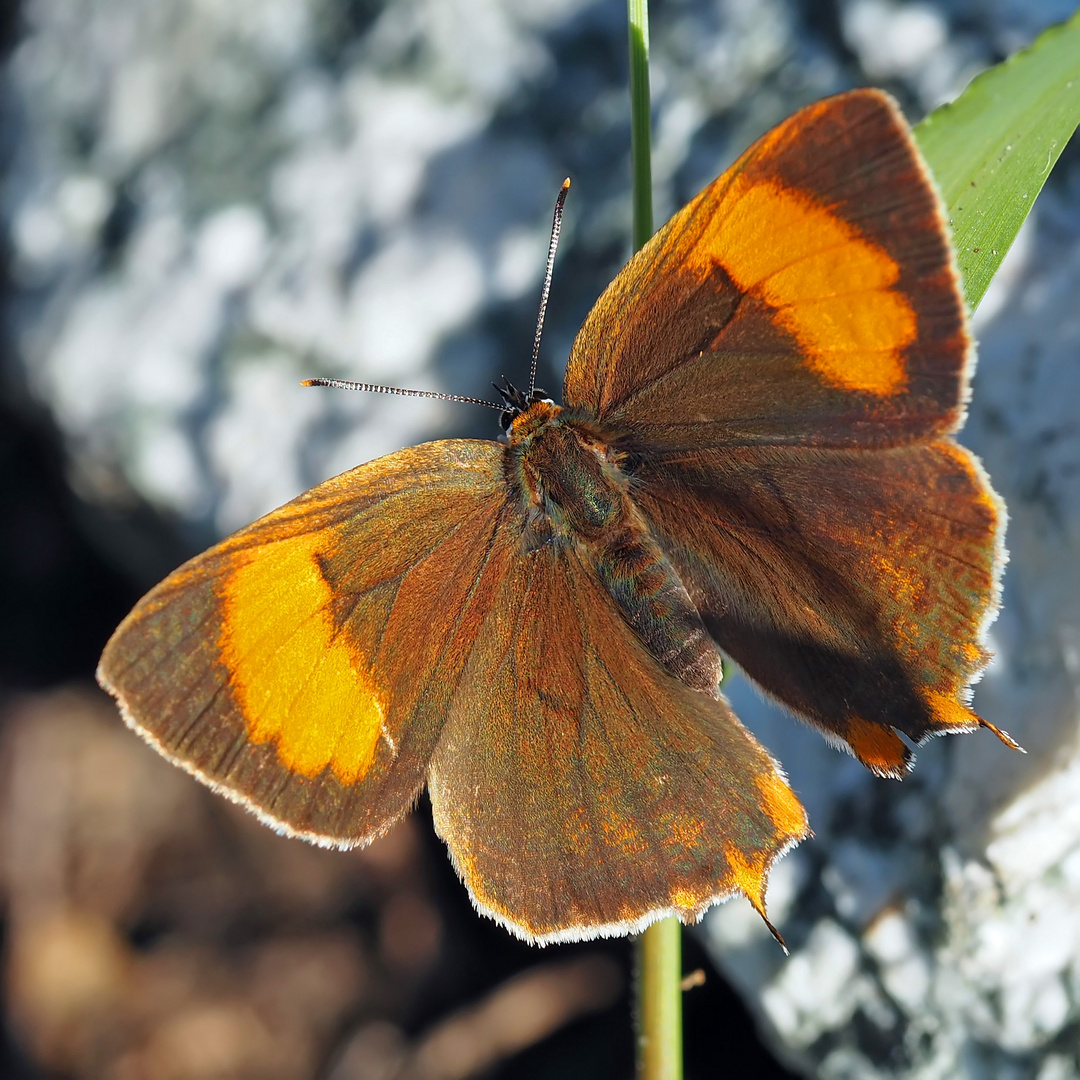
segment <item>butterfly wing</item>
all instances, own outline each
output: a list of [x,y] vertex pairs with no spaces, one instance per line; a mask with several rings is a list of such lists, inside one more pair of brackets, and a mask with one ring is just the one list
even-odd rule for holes
[[481,621],[497,591],[490,562],[491,545],[507,511],[507,487],[502,474],[504,448],[491,442],[446,441],[402,451],[359,467],[313,489],[184,565],[148,594],[118,628],[103,653],[98,674],[100,683],[118,699],[127,722],[170,759],[282,830],[330,845],[349,846],[372,839],[408,810],[424,783],[425,770]]
[[804,811],[768,757],[720,702],[687,688],[663,672],[634,637],[601,585],[570,550],[551,544],[530,552],[523,540],[525,519],[504,478],[504,448],[494,443],[451,441],[401,451],[330,480],[187,563],[147,595],[114,634],[102,656],[98,680],[118,698],[127,722],[169,758],[283,831],[342,847],[368,841],[408,810],[428,774],[437,826],[477,904],[527,938],[546,940],[627,929],[666,910],[697,917],[713,899],[741,890],[761,909],[769,864],[806,831]]
[[883,775],[901,775],[911,758],[897,731],[916,739],[983,723],[967,706],[967,688],[987,662],[982,633],[997,609],[1005,513],[976,459],[948,437],[961,424],[971,349],[942,208],[906,126],[890,99],[876,91],[857,91],[805,108],[764,137],[659,232],[614,281],[581,328],[567,372],[564,399],[608,424],[635,469],[634,496],[680,571],[714,639],[766,690]]
[[917,742],[931,734],[972,729],[982,722],[967,706],[967,688],[988,661],[982,631],[997,609],[1003,509],[974,458],[951,441],[868,452],[756,446],[703,453],[692,468],[642,466],[636,499],[693,594],[710,635],[760,686],[851,751],[877,774],[901,776],[911,757],[897,730]]
[[564,383],[564,404],[586,410],[611,427],[632,432],[653,453],[750,443],[849,446],[892,445],[956,430],[966,389],[969,343],[941,205],[902,116],[886,94],[857,90],[804,108],[760,139],[727,171],[670,220],[630,261],[593,307],[573,346]]
[[766,877],[772,861],[807,834],[805,812],[769,756],[741,726],[725,703],[689,688],[659,667],[620,615],[614,601],[571,548],[549,543],[524,557],[507,546],[492,556],[501,563],[499,593],[482,626],[430,765],[429,784],[435,823],[478,907],[524,938],[543,943],[634,931],[668,913],[690,922],[721,897],[742,891],[762,913]]

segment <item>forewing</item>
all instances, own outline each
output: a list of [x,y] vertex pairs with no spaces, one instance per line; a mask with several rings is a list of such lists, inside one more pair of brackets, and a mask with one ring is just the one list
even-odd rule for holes
[[983,632],[996,613],[1003,560],[1004,510],[975,457],[952,441],[871,452],[780,447],[745,447],[694,454],[680,464],[642,464],[634,496],[687,585],[713,638],[762,688],[853,751],[869,767],[883,775],[901,776],[910,758],[898,731],[918,742],[930,734],[970,729],[983,722],[968,707],[968,687],[987,663]]
[[102,655],[97,678],[118,699],[127,722],[169,758],[280,829],[320,842],[346,847],[372,839],[408,810],[423,784],[425,769],[481,622],[499,588],[489,563],[495,535],[508,509],[502,446],[489,442],[446,441],[402,451],[354,469],[313,489],[184,565],[148,594],[117,629]]
[[689,921],[699,918],[708,905],[734,892],[744,892],[762,913],[767,870],[777,856],[808,833],[804,811],[768,754],[740,725],[725,702],[690,689],[664,671],[640,644],[605,591],[572,551],[551,543],[523,558],[508,547],[492,556],[499,563],[500,594],[484,624],[430,765],[429,784],[435,823],[478,908],[524,938],[544,943],[634,931],[668,913]]
[[866,89],[834,97],[802,109],[754,144],[732,167],[670,220],[618,275],[591,311],[574,343],[564,383],[564,404],[585,410],[656,454],[693,447],[765,443],[829,446],[897,445],[956,430],[965,396],[969,346],[959,281],[953,266],[943,208],[903,119],[890,97]]

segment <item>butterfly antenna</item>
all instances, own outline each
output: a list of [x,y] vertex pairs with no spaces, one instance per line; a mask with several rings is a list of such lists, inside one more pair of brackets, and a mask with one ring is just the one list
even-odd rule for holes
[[529,384],[529,399],[535,388],[540,343],[550,290],[555,256],[559,241],[564,203],[571,181],[567,177],[563,183],[556,201],[552,224],[546,268],[532,355]]
[[[330,378],[316,377],[303,380],[301,386],[318,386],[410,397],[424,398],[478,405],[504,411],[508,406],[473,397],[442,393]],[[531,398],[535,385],[540,343],[550,290],[554,261],[560,235],[563,210],[567,192],[570,186],[570,178],[565,178],[556,201],[551,231],[547,261],[531,361],[528,398]]]
[[439,392],[400,388],[385,385],[317,377],[302,380],[302,386],[321,386],[410,397],[425,398],[484,406],[502,411],[507,406],[474,397],[448,394]]

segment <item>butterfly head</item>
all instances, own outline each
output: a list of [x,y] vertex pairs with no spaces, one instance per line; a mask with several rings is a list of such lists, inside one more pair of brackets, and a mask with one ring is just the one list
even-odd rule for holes
[[513,442],[523,437],[541,424],[550,421],[561,410],[543,389],[535,388],[527,395],[511,383],[503,376],[504,385],[492,384],[507,406],[500,416],[500,425],[506,438]]

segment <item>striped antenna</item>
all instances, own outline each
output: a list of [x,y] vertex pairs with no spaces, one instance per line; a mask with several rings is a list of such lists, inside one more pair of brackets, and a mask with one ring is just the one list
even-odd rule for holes
[[[508,389],[522,399],[520,404],[515,399],[512,409],[523,410],[534,395],[540,343],[550,290],[555,256],[559,241],[564,203],[571,181],[565,178],[556,201],[551,231],[547,261],[531,361],[528,395],[521,395],[507,382]],[[474,397],[458,395],[331,378],[316,377],[303,380],[301,386],[317,386],[429,399],[478,405],[503,411],[507,410],[507,403],[501,404]],[[506,393],[496,385],[500,393],[506,398]]]
[[551,285],[555,257],[561,231],[561,223],[566,196],[571,183],[568,176],[564,181],[558,195],[554,211],[544,280],[532,355],[529,383],[529,395],[530,399],[535,388],[539,349]]
[[506,409],[504,405],[469,396],[447,394],[439,392],[400,388],[390,386],[345,380],[318,377],[303,380],[301,386],[322,386],[350,390],[388,394],[400,396],[424,398],[478,405],[501,410]]

